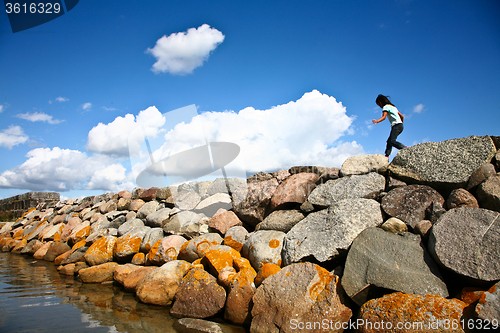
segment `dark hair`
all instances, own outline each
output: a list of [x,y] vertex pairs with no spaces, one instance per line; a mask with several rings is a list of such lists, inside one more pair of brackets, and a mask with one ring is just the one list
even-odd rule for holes
[[394,106],[389,99],[389,96],[386,96],[379,94],[377,98],[376,99],[376,104],[382,107],[383,107],[388,104]]

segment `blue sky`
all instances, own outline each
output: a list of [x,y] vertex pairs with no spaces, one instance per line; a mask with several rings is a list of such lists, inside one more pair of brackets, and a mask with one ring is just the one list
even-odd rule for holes
[[[474,135],[500,135],[500,3],[496,1],[424,1],[398,0],[376,1],[104,1],[89,0],[80,2],[73,10],[51,22],[13,34],[2,3],[0,17],[0,198],[34,190],[58,191],[66,198],[134,188],[136,175],[150,163],[144,154],[136,159],[130,157],[130,147],[135,145],[145,151],[144,136],[136,135],[139,128],[153,145],[156,160],[202,145],[208,141],[233,142],[241,147],[240,155],[226,167],[230,176],[307,164],[339,167],[351,155],[383,153],[390,128],[388,120],[373,126],[370,121],[381,116],[381,110],[374,103],[377,94],[390,95],[393,102],[405,116],[405,129],[398,139],[408,145]],[[209,176],[220,176],[220,170]]]

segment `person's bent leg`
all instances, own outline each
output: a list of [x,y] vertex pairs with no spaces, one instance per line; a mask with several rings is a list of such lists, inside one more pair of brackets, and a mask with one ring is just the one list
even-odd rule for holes
[[390,143],[391,147],[395,147],[398,149],[402,149],[407,147],[403,144],[397,141],[397,137],[401,134],[404,128],[402,123],[394,125],[391,129],[391,131],[390,136],[388,140],[388,146]]

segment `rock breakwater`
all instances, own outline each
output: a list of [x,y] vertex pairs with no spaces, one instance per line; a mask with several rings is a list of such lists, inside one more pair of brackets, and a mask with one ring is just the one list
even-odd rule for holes
[[377,320],[396,326],[402,320],[421,323],[421,328],[406,331],[468,332],[481,319],[483,325],[498,326],[498,291],[500,276],[500,157],[498,150],[499,137],[476,136],[435,143],[424,143],[401,150],[391,164],[381,155],[358,156],[347,159],[341,169],[313,166],[296,167],[271,173],[261,172],[245,180],[233,178],[183,184],[175,187],[141,189],[41,204],[15,221],[4,224],[0,231],[0,249],[33,256],[37,260],[53,261],[61,274],[73,275],[87,283],[114,281],[137,295],[141,302],[171,307],[171,315],[184,319],[176,324],[177,330],[211,327],[215,324],[200,320],[220,316],[233,323],[248,326],[251,332],[328,331],[341,332],[357,323],[366,324],[354,327],[361,332],[372,332]]

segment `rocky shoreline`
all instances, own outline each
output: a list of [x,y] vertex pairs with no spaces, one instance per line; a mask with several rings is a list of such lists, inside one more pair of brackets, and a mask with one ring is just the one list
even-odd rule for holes
[[209,319],[218,315],[232,323],[248,326],[251,332],[288,332],[298,330],[312,332],[355,330],[361,332],[396,331],[401,332],[469,332],[482,326],[499,327],[500,314],[500,226],[500,137],[473,136],[435,143],[428,142],[401,150],[391,163],[382,155],[355,156],[346,160],[341,169],[312,166],[295,167],[271,173],[261,172],[245,180],[235,178],[183,184],[177,187],[138,189],[79,199],[40,204],[15,222],[4,223],[0,231],[0,249],[32,256],[37,260],[53,261],[61,274],[73,275],[87,283],[117,282],[145,303],[171,307],[170,313],[179,319],[174,327],[179,331],[217,332],[222,330]]

